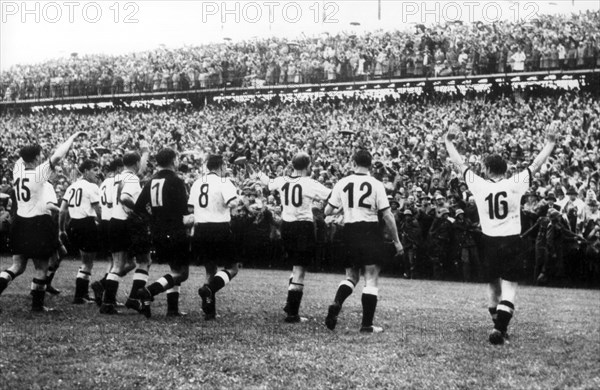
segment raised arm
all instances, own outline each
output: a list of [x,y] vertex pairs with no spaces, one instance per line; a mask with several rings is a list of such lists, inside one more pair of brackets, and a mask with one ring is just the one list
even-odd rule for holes
[[454,145],[452,141],[458,132],[459,130],[457,125],[451,125],[446,134],[444,139],[449,158],[455,164],[463,171],[468,167],[464,162],[462,157]]
[[538,171],[542,166],[547,161],[551,154],[555,146],[560,121],[554,121],[546,128],[546,138],[547,140],[545,146],[535,159],[533,163],[529,167],[532,174]]
[[149,144],[147,141],[143,140],[141,141],[140,142],[140,149],[142,153],[141,156],[140,164],[140,168],[138,172],[139,176],[145,174],[148,166],[149,154],[150,149],[149,148]]
[[66,155],[70,149],[75,139],[80,136],[87,134],[84,132],[77,132],[70,137],[64,143],[57,147],[57,148],[51,157],[50,160],[51,165],[53,166],[59,163]]

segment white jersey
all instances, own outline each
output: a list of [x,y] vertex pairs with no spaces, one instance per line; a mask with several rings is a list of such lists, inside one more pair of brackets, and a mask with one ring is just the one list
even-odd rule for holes
[[84,179],[79,179],[68,187],[62,199],[67,202],[70,219],[81,219],[89,217],[96,217],[96,212],[92,205],[100,203],[100,190],[97,185]]
[[312,204],[312,200],[326,200],[332,191],[315,180],[308,177],[288,177],[277,177],[274,181],[270,182],[268,187],[270,191],[276,191],[280,194],[282,206],[282,220],[286,222],[303,221],[313,221]]
[[363,222],[378,222],[378,212],[388,209],[390,206],[383,183],[369,175],[365,174],[354,174],[340,180],[334,187],[329,202],[330,206],[337,208],[343,208],[344,220],[344,224]]
[[134,203],[136,202],[141,192],[140,180],[135,173],[126,170],[115,176],[112,194],[113,205],[111,218],[122,220],[126,220],[131,211],[121,203],[120,199],[121,195],[127,194],[132,198]]
[[508,179],[495,182],[481,178],[467,168],[463,173],[465,181],[475,200],[479,216],[483,234],[492,237],[501,237],[517,235],[521,234],[521,199],[527,191],[530,186],[532,176],[529,168]]
[[19,159],[15,164],[13,171],[13,187],[15,191],[15,196],[17,200],[17,215],[24,218],[30,218],[47,214],[46,200],[44,194],[44,184],[48,181],[53,169],[49,160],[32,169],[26,169],[23,159]]
[[110,221],[112,214],[112,205],[113,201],[112,197],[114,182],[114,177],[109,177],[104,180],[100,187],[100,191],[101,199],[100,197],[101,209],[101,219],[104,221]]
[[194,207],[194,218],[196,223],[223,223],[230,222],[231,218],[231,213],[228,204],[237,199],[237,190],[231,181],[227,178],[223,178],[213,173],[209,173],[196,180],[192,186],[187,204]]
[[[44,185],[44,200],[46,205],[49,203],[53,204],[57,206],[58,206],[58,202],[55,190],[53,186],[49,182],[45,182]],[[47,208],[46,209],[46,214],[48,215],[52,215],[52,211]]]

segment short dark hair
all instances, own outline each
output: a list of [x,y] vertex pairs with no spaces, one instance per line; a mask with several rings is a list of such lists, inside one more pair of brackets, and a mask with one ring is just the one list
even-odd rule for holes
[[97,161],[88,159],[86,160],[85,160],[80,164],[78,168],[79,172],[84,173],[84,171],[93,169],[98,166],[99,166],[99,163]]
[[19,153],[19,154],[22,159],[27,163],[31,163],[35,161],[35,160],[41,153],[42,149],[40,145],[38,144],[31,144],[33,145],[29,145],[22,147]]
[[136,152],[128,152],[126,153],[125,153],[122,159],[123,163],[125,167],[129,167],[134,165],[140,161],[141,159],[140,155]]
[[116,172],[117,170],[118,169],[123,167],[124,165],[123,160],[120,158],[116,158],[109,163],[107,171],[110,172]]
[[308,168],[311,162],[310,156],[306,153],[304,152],[300,152],[295,155],[292,160],[292,165],[294,169],[299,171]]
[[173,164],[177,156],[177,154],[173,149],[169,148],[164,148],[158,152],[156,156],[156,160],[157,164],[161,167],[167,167]]
[[211,171],[219,169],[223,164],[223,158],[221,155],[211,154],[207,159],[206,165],[207,169]]
[[491,173],[495,175],[504,175],[507,170],[507,164],[504,158],[497,154],[493,154],[486,157],[484,161],[484,165],[489,171]]
[[356,152],[353,157],[353,161],[355,162],[357,166],[365,168],[370,168],[372,163],[372,157],[371,153],[366,150],[362,149]]

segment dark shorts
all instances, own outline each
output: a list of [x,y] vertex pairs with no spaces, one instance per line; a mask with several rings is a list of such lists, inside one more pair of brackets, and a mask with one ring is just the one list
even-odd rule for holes
[[284,221],[281,228],[281,235],[284,247],[288,255],[289,262],[295,266],[299,266],[308,267],[311,263],[314,257],[316,244],[315,235],[315,227],[313,222],[309,221],[286,222]]
[[110,244],[111,243],[109,229],[110,231],[110,221],[105,220],[101,220],[100,223],[98,232],[99,232],[100,251],[106,253],[110,252],[111,249]]
[[164,233],[152,234],[152,241],[156,256],[156,262],[160,264],[168,264],[172,267],[177,268],[189,265],[191,260],[190,245],[190,241],[185,231],[176,231],[169,234]]
[[10,238],[12,254],[24,256],[25,258],[42,259],[49,259],[56,251],[59,246],[58,235],[58,228],[55,223],[49,215],[44,215],[28,218],[17,216],[11,225]]
[[192,241],[192,250],[193,256],[197,264],[204,264],[213,263],[228,268],[235,263],[235,248],[231,229],[229,223],[203,223],[195,225]]
[[77,219],[71,219],[68,229],[68,236],[69,240],[75,249],[89,253],[98,252],[100,248],[99,235],[97,226],[93,217],[87,217],[89,218]]
[[137,217],[133,216],[127,219],[127,227],[131,242],[129,250],[130,255],[134,256],[148,254],[150,253],[152,244],[149,226],[145,221]]
[[386,261],[386,254],[382,232],[378,223],[368,222],[359,222],[357,223],[345,224],[343,230],[343,242],[345,258],[343,262],[344,268],[359,268],[368,265],[383,265]]
[[483,258],[485,266],[486,278],[489,283],[499,278],[509,281],[518,281],[523,278],[524,267],[523,260],[523,241],[519,235],[500,237],[492,237],[483,235]]
[[113,253],[122,252],[128,252],[131,246],[131,242],[127,226],[127,220],[110,219],[109,226],[110,250]]

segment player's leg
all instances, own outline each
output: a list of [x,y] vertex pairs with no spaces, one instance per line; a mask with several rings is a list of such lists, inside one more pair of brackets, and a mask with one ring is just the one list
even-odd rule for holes
[[299,310],[303,294],[304,281],[306,270],[304,266],[297,265],[293,266],[292,274],[288,288],[287,300],[284,310],[287,314],[285,322],[292,323],[300,322],[303,320],[299,315]]
[[495,325],[495,329],[501,332],[506,338],[509,323],[513,316],[515,308],[515,300],[518,283],[501,279],[500,284],[501,293],[500,300],[497,307],[497,317]]
[[116,251],[112,253],[113,260],[113,264],[110,271],[107,276],[104,285],[105,288],[103,296],[102,305],[99,311],[104,314],[117,314],[116,307],[116,298],[119,285],[122,280],[122,276],[125,275],[124,271],[127,263],[129,262],[128,253],[124,251]]
[[12,265],[7,269],[1,272],[0,273],[0,295],[4,291],[11,282],[25,271],[27,263],[27,258],[21,255],[12,255]]
[[[216,305],[215,296],[210,286],[214,283],[215,278],[218,272],[218,268],[216,262],[207,260],[204,256],[205,262],[204,266],[205,268],[205,284],[199,288],[198,293],[202,300],[202,309],[205,315],[205,320],[210,320],[216,318]],[[218,284],[220,285],[222,281],[221,278]]]
[[61,250],[59,250],[54,252],[52,256],[50,257],[49,262],[48,272],[47,279],[46,292],[54,295],[58,295],[61,291],[52,286],[52,284],[55,274],[59,267],[62,260]]
[[346,270],[346,279],[339,284],[334,300],[333,304],[328,307],[328,314],[326,318],[326,326],[331,330],[335,329],[337,322],[337,318],[345,301],[352,293],[360,278],[360,269],[356,267],[348,267]]
[[494,326],[496,326],[497,318],[497,307],[500,302],[502,292],[501,281],[498,277],[498,279],[492,280],[488,285],[488,310],[491,316]]
[[33,259],[33,263],[35,268],[35,275],[32,281],[31,293],[32,299],[32,303],[31,310],[34,312],[44,312],[50,310],[44,307],[45,294],[46,292],[47,275],[49,260],[47,257],[42,259]]
[[102,297],[104,293],[106,286],[105,287],[106,280],[113,266],[113,260],[112,255],[113,254],[109,253],[109,259],[105,273],[101,279],[94,282],[90,286],[94,294],[94,300],[99,307],[102,303]]
[[80,251],[82,259],[82,264],[77,274],[76,281],[75,292],[74,297],[73,304],[83,304],[92,302],[89,296],[89,283],[92,272],[93,264],[96,254],[95,252],[88,252]]
[[383,328],[377,326],[373,326],[373,322],[378,300],[378,279],[380,271],[380,267],[377,265],[368,265],[364,266],[365,286],[361,297],[363,312],[362,322],[360,331],[366,333],[378,333],[383,331]]
[[104,256],[108,253],[108,263],[106,271],[101,279],[94,281],[90,286],[94,294],[94,300],[96,304],[100,306],[102,302],[102,296],[104,292],[105,287],[104,285],[107,277],[111,270],[112,266],[112,257],[110,249],[110,243],[109,228],[110,222],[105,220],[101,220],[99,229],[100,241],[102,247],[99,252]]
[[[203,255],[207,262],[205,263],[207,283],[197,291],[202,300],[202,308],[205,314],[205,319],[210,320],[216,318],[216,303],[215,299],[216,293],[226,286],[239,272],[239,264],[235,259],[235,254],[233,246],[233,239],[228,223],[211,228],[214,237],[206,248]],[[217,263],[225,266],[221,271],[217,271]]]
[[170,265],[171,272],[163,276],[147,287],[142,288],[138,290],[137,295],[142,301],[143,305],[142,313],[147,317],[151,315],[149,303],[154,300],[154,297],[164,292],[167,292],[167,316],[181,316],[178,305],[179,297],[179,288],[183,282],[187,280],[189,275],[189,264],[172,261]]
[[180,312],[179,308],[179,304],[180,288],[181,284],[187,280],[189,276],[189,264],[185,264],[177,267],[172,268],[173,279],[175,284],[170,288],[166,290],[167,300],[167,317],[177,317],[187,315],[183,312]]
[[145,287],[149,278],[149,271],[151,263],[150,252],[143,251],[143,252],[136,254],[136,260],[137,266],[133,276],[133,283],[127,300],[125,304],[126,307],[140,312],[142,309],[142,303],[137,295],[137,291]]

